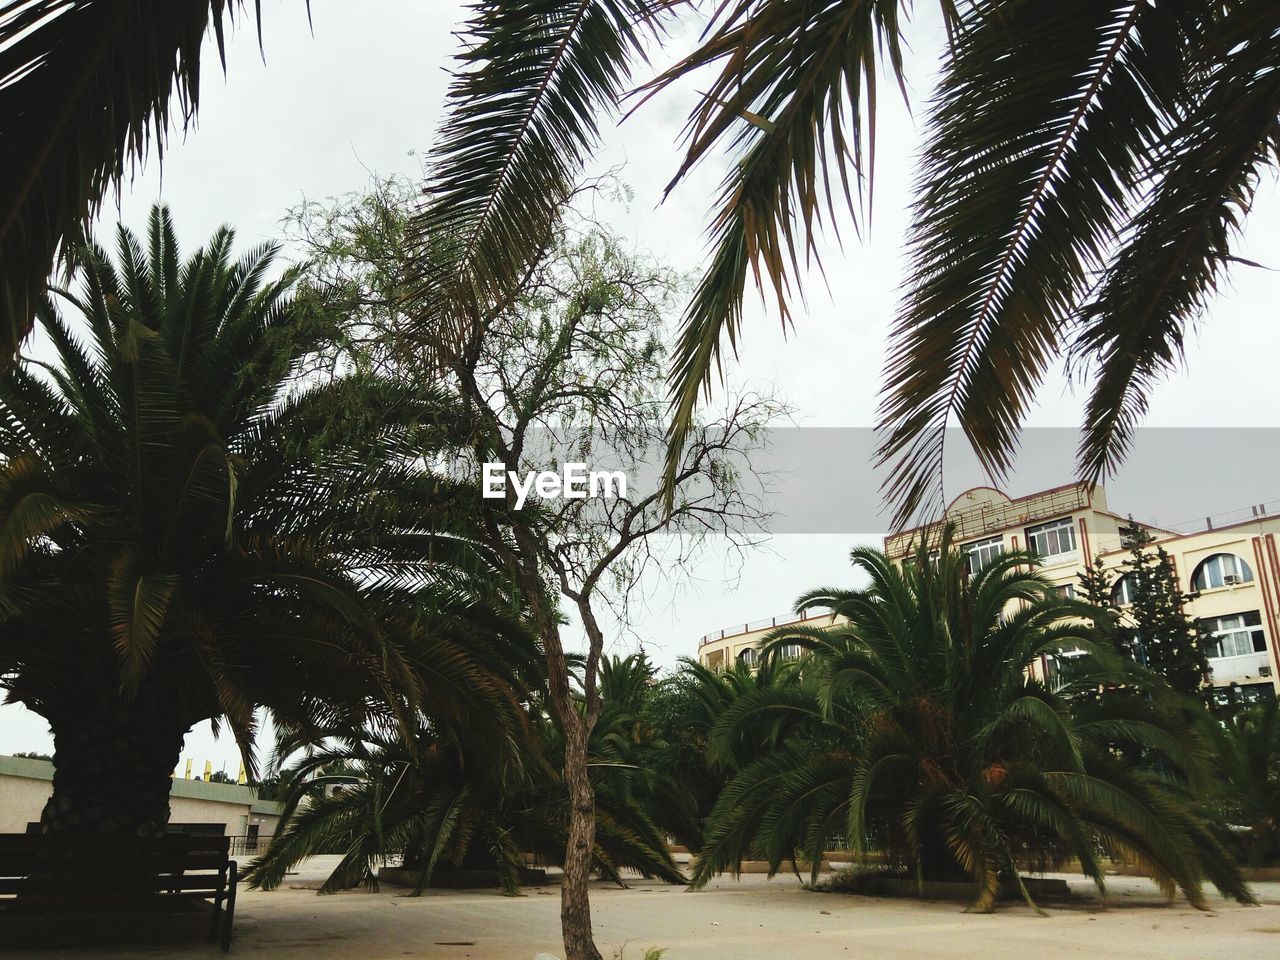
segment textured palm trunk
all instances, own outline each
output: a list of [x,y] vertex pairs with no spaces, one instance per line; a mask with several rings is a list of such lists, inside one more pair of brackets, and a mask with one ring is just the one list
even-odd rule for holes
[[595,836],[595,794],[589,778],[587,758],[587,739],[590,734],[584,721],[578,720],[566,734],[564,776],[570,802],[568,832],[562,884],[561,907],[562,934],[566,952],[566,960],[601,960],[601,955],[594,943],[589,895],[592,855]]
[[163,835],[168,821],[171,775],[178,761],[187,728],[167,711],[150,706],[144,701],[130,703],[115,699],[84,699],[65,710],[56,711],[50,719],[55,741],[53,792],[42,813],[41,824],[44,834],[89,837],[128,836],[146,837]]

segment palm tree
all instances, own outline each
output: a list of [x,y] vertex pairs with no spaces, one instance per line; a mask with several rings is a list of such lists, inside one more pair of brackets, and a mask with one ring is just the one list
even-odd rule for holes
[[438,448],[447,422],[437,398],[370,375],[306,383],[293,378],[324,332],[289,297],[289,275],[269,281],[274,249],[266,245],[233,262],[231,230],[223,229],[187,260],[181,260],[168,210],[156,207],[145,243],[122,227],[116,266],[97,245],[80,248],[78,283],[42,301],[37,317],[57,359],[48,364],[25,358],[0,378],[0,685],[51,725],[56,748],[53,793],[41,819],[47,833],[150,835],[165,830],[170,779],[187,729],[206,718],[228,725],[250,764],[260,705],[289,727],[315,724],[336,708],[365,718],[388,710],[404,718],[428,703],[436,716],[462,719],[505,737],[520,711],[496,664],[508,661],[503,647],[522,643],[520,625],[494,611],[510,607],[486,553],[465,538],[472,491],[421,469],[420,455]]
[[421,719],[408,739],[397,726],[359,725],[359,718],[335,719],[333,727],[312,729],[304,737],[292,730],[277,740],[277,756],[297,756],[281,770],[280,796],[285,805],[281,827],[265,853],[254,861],[247,875],[252,886],[274,890],[298,861],[320,853],[343,854],[319,891],[328,893],[362,884],[376,888],[375,866],[391,855],[399,855],[404,866],[418,872],[418,891],[430,885],[437,870],[450,867],[497,866],[503,887],[514,894],[520,884],[520,854],[504,816],[510,757],[493,751],[479,764],[480,751],[463,756],[455,731]]
[[776,655],[766,657],[752,682],[746,683],[730,674],[710,727],[707,750],[709,763],[726,778],[707,819],[703,849],[695,863],[692,878],[695,888],[704,885],[720,872],[739,869],[743,859],[765,859],[773,875],[788,861],[797,870],[800,859],[811,859],[815,874],[831,839],[841,834],[848,784],[854,775],[859,731],[843,711],[824,711],[809,663],[773,670],[781,661]]
[[194,118],[200,91],[200,54],[207,30],[213,30],[219,56],[224,57],[224,25],[242,5],[242,0],[6,0],[0,3],[0,264],[0,354],[8,363],[31,327],[57,251],[70,252],[107,191],[154,145],[161,155],[170,126],[187,126]]
[[[549,715],[536,708],[528,716],[527,735],[495,755],[493,742],[465,727],[455,728],[421,718],[409,742],[395,728],[363,727],[351,719],[300,736],[292,731],[277,744],[277,759],[295,758],[281,771],[286,808],[280,831],[248,872],[251,885],[271,889],[302,859],[320,853],[344,854],[321,889],[322,893],[375,882],[374,866],[391,856],[416,873],[418,893],[448,868],[495,870],[506,893],[518,891],[525,852],[541,862],[563,866],[568,835],[567,794],[560,771],[563,736]],[[590,765],[597,798],[598,825],[590,865],[599,876],[622,883],[622,869],[674,883],[685,882],[668,849],[667,836],[696,837],[689,799],[679,784],[646,768],[638,759],[648,745],[637,732],[638,703],[644,699],[653,670],[642,656],[606,660],[600,672],[605,705],[593,734]],[[341,785],[326,795],[325,784]],[[536,673],[532,659],[524,669]]]
[[701,831],[696,796],[678,769],[667,762],[670,750],[669,731],[659,726],[655,710],[666,690],[647,654],[641,652],[622,657],[604,657],[600,665],[601,716],[592,732],[589,763],[594,765],[594,788],[605,810],[630,809],[643,814],[649,824],[632,826],[633,832],[655,838],[654,843],[666,851],[668,838],[697,851],[701,844]]
[[1121,679],[1120,664],[1091,642],[1090,608],[1058,597],[1027,555],[1008,553],[969,576],[964,557],[945,541],[936,560],[925,546],[899,565],[877,550],[858,548],[851,553],[855,566],[871,580],[864,590],[815,592],[800,603],[828,605],[848,621],[825,631],[797,626],[778,628],[766,652],[775,655],[782,644],[798,644],[808,653],[802,667],[809,683],[725,712],[713,737],[722,741],[765,714],[788,712],[797,717],[797,735],[740,769],[717,805],[693,879],[699,885],[755,848],[767,851],[774,866],[796,848],[806,851],[816,870],[825,841],[843,831],[854,850],[882,852],[920,880],[969,878],[976,887],[975,909],[990,910],[1006,881],[1028,897],[1019,875],[1020,865],[1078,858],[1082,871],[1103,888],[1102,855],[1140,864],[1171,896],[1177,889],[1199,906],[1206,876],[1226,895],[1252,900],[1214,825],[1197,811],[1194,791],[1207,783],[1205,744],[1190,726],[1176,724],[1153,702],[1118,689],[1076,710],[1067,690],[1051,691],[1027,670],[1040,656],[1071,648],[1095,657],[1091,683]]
[[1248,833],[1242,837],[1245,858],[1254,865],[1280,862],[1280,701],[1272,699],[1265,703],[1253,705],[1230,718],[1218,730],[1218,758],[1225,782],[1226,815],[1231,823],[1248,828]]

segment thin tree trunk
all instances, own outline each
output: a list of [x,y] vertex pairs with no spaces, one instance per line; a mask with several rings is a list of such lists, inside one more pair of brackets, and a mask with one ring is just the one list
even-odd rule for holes
[[579,713],[569,681],[569,673],[556,614],[544,600],[537,562],[539,552],[532,534],[526,528],[517,528],[515,534],[521,553],[513,560],[527,598],[531,618],[541,634],[548,671],[548,694],[561,725],[565,741],[563,776],[569,800],[569,821],[561,894],[562,935],[567,960],[602,960],[594,941],[589,896],[592,856],[595,840],[595,794],[589,778],[588,743],[600,707],[593,672],[598,666],[599,652],[593,636],[586,669],[586,714]]
[[171,713],[146,703],[145,694],[133,703],[90,693],[65,709],[48,711],[55,742],[53,792],[42,811],[41,826],[44,834],[86,837],[144,837],[164,835],[168,821],[171,777],[181,752],[186,726]]
[[592,856],[595,839],[595,797],[587,762],[587,741],[589,730],[581,718],[576,717],[571,729],[565,729],[565,748],[564,776],[570,802],[568,836],[565,856],[561,898],[562,933],[567,960],[602,960],[594,941],[589,894]]
[[570,799],[570,817],[562,899],[562,927],[566,950],[566,960],[602,960],[593,940],[588,887],[596,827],[595,794],[589,776],[588,756],[589,740],[601,710],[601,701],[596,679],[603,650],[604,637],[591,604],[592,584],[585,584],[581,591],[572,591],[562,576],[562,592],[575,601],[588,639],[588,653],[584,677],[584,713],[579,715],[574,711],[571,736],[566,729],[566,750],[564,773]]

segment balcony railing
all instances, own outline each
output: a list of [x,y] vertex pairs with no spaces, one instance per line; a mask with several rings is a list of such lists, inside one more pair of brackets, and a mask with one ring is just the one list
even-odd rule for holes
[[898,558],[907,554],[922,537],[930,540],[940,536],[947,524],[953,525],[955,543],[975,539],[997,532],[1071,514],[1088,506],[1090,502],[1090,488],[1083,484],[1075,484],[1008,501],[995,501],[963,509],[955,509],[940,521],[886,538],[885,548],[890,557]]
[[1280,501],[1269,501],[1230,511],[1179,522],[1169,525],[1169,529],[1180,534],[1187,535],[1209,531],[1252,521],[1260,521],[1280,517]]
[[801,614],[786,614],[733,626],[706,634],[699,641],[699,648],[709,643],[762,630],[775,628],[784,625],[829,617],[832,612],[826,608],[816,608]]

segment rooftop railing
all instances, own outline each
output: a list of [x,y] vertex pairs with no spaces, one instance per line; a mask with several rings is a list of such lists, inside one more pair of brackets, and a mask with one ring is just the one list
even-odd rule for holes
[[709,643],[732,637],[794,623],[823,618],[832,615],[828,608],[816,608],[800,614],[787,614],[744,623],[708,633],[699,640],[699,648]]
[[956,509],[937,522],[886,538],[886,553],[895,558],[906,555],[922,536],[930,538],[939,535],[947,523],[954,526],[954,541],[959,542],[976,539],[994,532],[1043,520],[1047,520],[1085,508],[1090,503],[1089,488],[1081,483],[1035,494],[1009,501],[992,502],[965,509]]
[[1261,503],[1234,510],[1197,518],[1169,525],[1168,529],[1176,533],[1186,535],[1205,532],[1255,520],[1273,519],[1280,517],[1280,500]]

